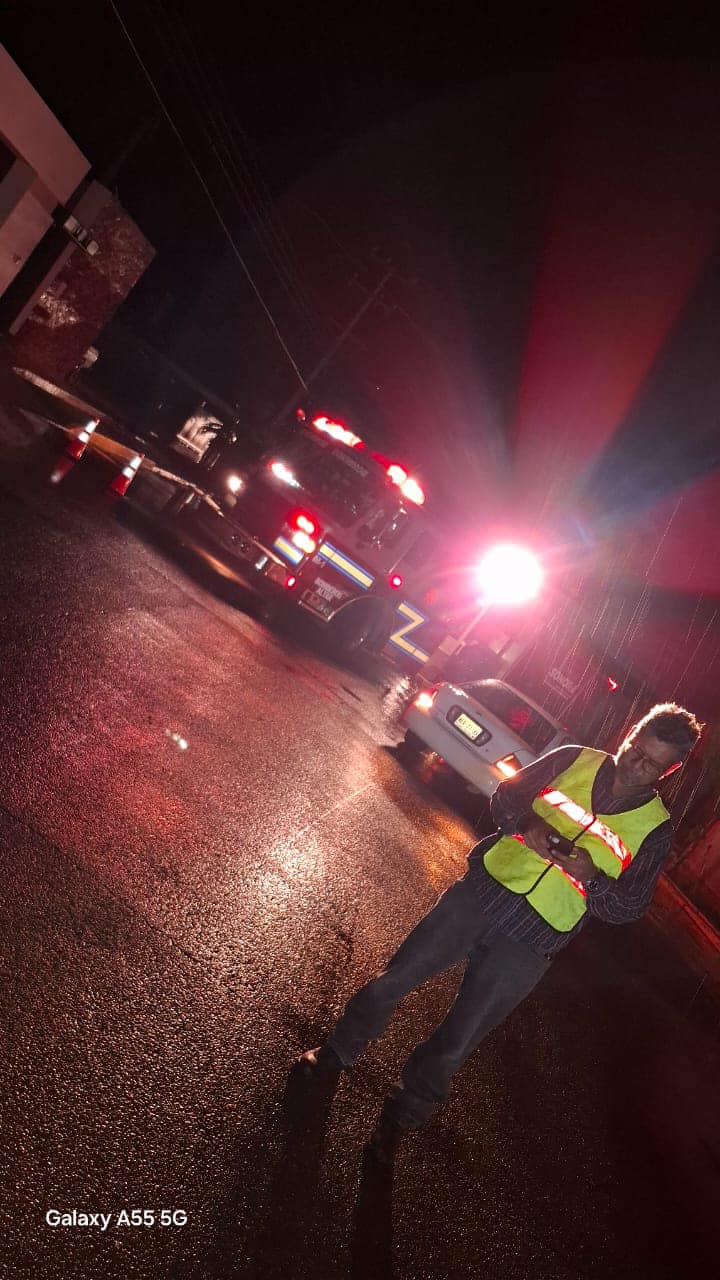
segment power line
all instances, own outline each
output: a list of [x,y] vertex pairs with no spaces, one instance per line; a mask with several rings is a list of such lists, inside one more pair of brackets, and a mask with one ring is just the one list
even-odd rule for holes
[[[397,301],[397,297],[392,295],[387,303],[379,302],[379,308],[390,314],[398,314],[406,320],[434,350],[436,354],[442,357],[443,353],[437,342],[417,320]],[[366,270],[366,267],[347,247],[324,217],[313,207],[303,201],[302,208],[319,222],[343,255],[357,269]],[[411,283],[400,274],[394,266],[394,277],[401,283]],[[364,287],[358,282],[358,287]]]
[[[217,87],[221,116],[232,141],[234,133],[250,154],[250,159],[246,162],[239,146],[237,151],[240,162],[247,177],[248,184],[254,192],[258,203],[264,210],[269,229],[273,232],[278,248],[290,270],[296,277],[302,290],[302,270],[293,243],[282,220],[273,205],[273,198],[269,190],[257,157],[253,150],[250,140],[242,128],[225,92],[222,77],[219,77]],[[231,125],[227,120],[228,115],[231,119]]]
[[[378,283],[372,293],[367,296],[363,304],[330,348],[308,376],[308,387],[327,366],[352,331],[380,295],[393,273],[393,268],[388,268],[383,277]],[[272,426],[278,425],[281,421],[301,399],[301,393],[296,392],[283,406],[276,415],[272,422]]]
[[198,166],[182,134],[170,113],[117,7],[114,0],[109,0],[109,4],[158,103],[174,134],[182,147],[236,257],[250,286],[267,318],[277,339],[303,388],[307,385],[299,368],[279,330],[278,326],[256,283]]
[[[230,190],[248,221],[257,240],[286,292],[306,323],[316,329],[316,320],[297,273],[273,225],[269,209],[262,206],[261,198],[249,167],[242,156],[225,117],[220,99],[199,57],[191,34],[180,18],[171,23],[161,1],[158,6],[165,20],[168,41],[174,41],[178,58],[168,49],[181,83],[187,83],[187,77],[201,100],[198,120]],[[232,173],[228,169],[217,147],[222,149]],[[184,36],[186,49],[181,41],[180,32]],[[207,126],[206,115],[214,132]],[[241,185],[239,189],[235,176]]]
[[330,237],[347,259],[356,269],[365,270],[366,266],[353,254],[347,248],[345,244],[341,241],[325,218],[314,208],[303,201],[301,207],[322,225]]

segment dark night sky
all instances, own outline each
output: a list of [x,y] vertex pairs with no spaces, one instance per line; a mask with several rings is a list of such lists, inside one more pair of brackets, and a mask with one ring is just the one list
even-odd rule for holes
[[[525,20],[481,6],[469,24],[458,7],[267,8],[238,20],[235,5],[117,3],[304,372],[312,368],[391,260],[397,274],[318,386],[318,398],[367,419],[459,514],[552,529],[556,538],[620,536],[628,575],[648,572],[666,588],[716,594],[720,588],[720,490],[713,477],[683,486],[717,463],[720,186],[720,89],[712,20],[680,23],[675,5],[631,18],[624,7]],[[233,260],[177,143],[164,123],[139,146],[117,181],[121,198],[158,249],[157,260],[125,311],[143,325],[168,291],[189,314],[181,340],[188,364],[260,418],[269,416],[295,388],[292,372]],[[134,130],[155,112],[153,98],[110,8],[104,3],[58,7],[30,3],[5,22],[5,44],[101,172]],[[170,333],[154,331],[152,341],[172,347]],[[653,555],[659,539],[673,556]]]

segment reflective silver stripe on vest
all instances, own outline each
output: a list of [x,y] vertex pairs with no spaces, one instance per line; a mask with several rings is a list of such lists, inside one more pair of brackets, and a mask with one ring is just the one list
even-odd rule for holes
[[538,793],[547,803],[563,812],[573,821],[584,827],[586,832],[599,838],[614,856],[620,861],[622,870],[626,869],[632,861],[632,853],[616,833],[611,830],[608,826],[563,793],[550,787]]

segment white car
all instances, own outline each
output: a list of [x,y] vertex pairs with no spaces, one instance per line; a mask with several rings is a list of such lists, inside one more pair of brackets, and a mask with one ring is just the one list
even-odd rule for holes
[[403,720],[406,730],[404,745],[406,755],[410,756],[424,750],[430,750],[463,779],[470,791],[488,800],[499,783],[550,750],[574,742],[567,729],[531,699],[503,681],[485,678],[461,687],[447,683],[420,692],[404,713]]

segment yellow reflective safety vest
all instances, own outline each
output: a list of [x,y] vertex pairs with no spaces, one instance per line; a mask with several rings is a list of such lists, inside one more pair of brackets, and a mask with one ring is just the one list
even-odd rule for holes
[[[598,770],[609,754],[590,748],[583,748],[575,761],[534,798],[531,809],[562,835],[589,852],[593,862],[602,872],[616,880],[628,867],[648,834],[670,817],[658,795],[645,804],[624,812],[607,815],[592,812],[592,789]],[[528,847],[520,835],[501,837],[484,855],[483,862],[488,873],[511,892],[522,895],[541,917],[558,932],[568,932],[576,926],[586,912],[586,888],[562,869]]]

